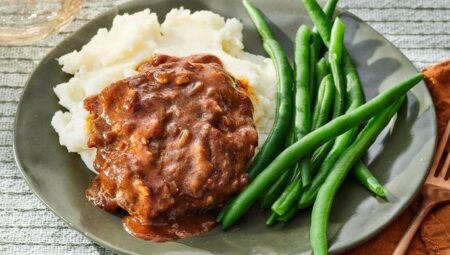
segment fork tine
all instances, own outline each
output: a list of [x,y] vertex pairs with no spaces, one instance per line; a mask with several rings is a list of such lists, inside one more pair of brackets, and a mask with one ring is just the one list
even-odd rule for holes
[[[450,120],[449,120],[446,127],[445,131],[437,148],[436,153],[434,158],[433,163],[430,169],[430,173],[431,173],[434,175],[436,175],[438,170],[437,167],[438,167],[445,149],[447,143],[449,139],[450,133]],[[445,171],[440,171],[443,172],[447,172]]]
[[444,164],[440,171],[439,176],[441,178],[445,178],[447,174],[448,169],[449,171],[450,161],[450,153],[448,153]]

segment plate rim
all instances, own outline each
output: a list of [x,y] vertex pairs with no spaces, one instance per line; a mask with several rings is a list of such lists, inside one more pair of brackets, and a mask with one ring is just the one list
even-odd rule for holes
[[[58,43],[55,47],[48,51],[35,67],[27,79],[23,88],[15,113],[13,127],[13,154],[15,163],[23,178],[34,194],[50,211],[69,226],[98,245],[117,253],[124,254],[140,254],[121,247],[104,240],[100,236],[94,235],[89,232],[85,232],[80,228],[74,225],[63,216],[58,213],[46,200],[39,192],[38,189],[25,172],[20,159],[19,153],[17,150],[17,142],[19,138],[17,134],[18,124],[20,114],[18,114],[22,108],[24,95],[31,82],[32,79],[43,63],[50,60],[54,52],[58,50],[60,45],[75,38],[80,31],[95,21],[100,20],[106,16],[114,14],[118,15],[119,11],[129,5],[139,2],[139,0],[134,0],[114,6],[99,14],[92,19],[81,26],[68,36]],[[330,243],[329,252],[333,254],[347,251],[367,241],[382,231],[396,219],[411,203],[418,194],[429,171],[423,171],[420,177],[421,181],[414,191],[404,204],[396,212],[392,214],[392,217],[369,233],[351,241],[340,243]],[[397,50],[399,54],[407,60],[408,65],[418,72],[420,72],[403,52],[383,35],[362,19],[356,15],[342,8],[337,7],[334,15],[337,16],[344,14],[370,27],[372,31],[376,33],[379,38]],[[435,107],[428,87],[425,85],[425,92],[427,97],[431,99],[431,108],[430,106],[432,120],[433,146],[433,156],[435,152],[437,141],[437,117]],[[426,164],[428,169],[431,164],[433,157],[432,155]],[[328,240],[334,239],[334,237]]]

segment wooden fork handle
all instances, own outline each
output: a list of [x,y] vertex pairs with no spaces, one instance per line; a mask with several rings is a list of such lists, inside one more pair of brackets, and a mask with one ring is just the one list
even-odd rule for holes
[[434,203],[430,203],[424,202],[415,216],[407,230],[402,238],[398,244],[394,252],[393,251],[393,255],[404,255],[408,249],[412,240],[414,236],[418,230],[421,224],[430,211],[432,210],[435,205]]

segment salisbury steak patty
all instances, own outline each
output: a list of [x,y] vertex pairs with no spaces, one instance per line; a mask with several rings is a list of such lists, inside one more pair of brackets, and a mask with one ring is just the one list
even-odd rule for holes
[[[257,144],[257,135],[252,118],[252,103],[241,87],[239,82],[225,71],[219,59],[211,55],[195,55],[183,58],[179,58],[162,55],[155,55],[151,62],[145,63],[138,68],[141,74],[117,82],[104,89],[100,94],[86,99],[84,103],[92,118],[88,146],[97,148],[97,152],[94,167],[100,173],[92,182],[86,193],[89,200],[96,205],[112,213],[122,207],[133,217],[125,220],[129,230],[137,236],[158,241],[174,239],[200,233],[208,230],[214,226],[213,218],[203,216],[218,209],[234,194],[240,191],[249,181],[245,168],[247,163],[253,155]],[[196,225],[184,223],[189,217]]]

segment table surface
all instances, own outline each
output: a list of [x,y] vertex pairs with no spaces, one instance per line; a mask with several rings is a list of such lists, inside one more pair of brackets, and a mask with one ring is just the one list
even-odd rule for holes
[[[95,244],[88,239],[72,229],[45,207],[31,191],[23,179],[14,162],[12,146],[12,131],[14,117],[18,101],[27,78],[38,63],[50,50],[68,35],[103,11],[122,1],[99,0],[88,1],[72,23],[60,32],[34,44],[19,46],[0,46],[0,254],[114,254],[106,249]],[[362,18],[399,48],[414,64],[419,70],[428,65],[450,58],[450,0],[345,0],[341,0],[339,7],[344,8]]]

